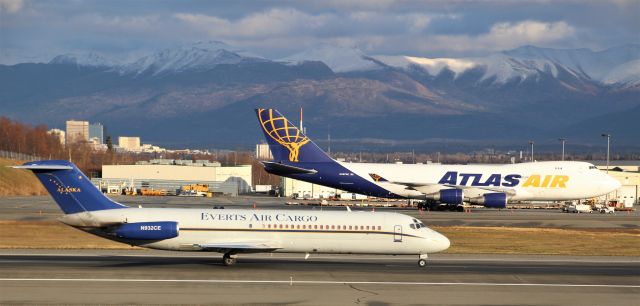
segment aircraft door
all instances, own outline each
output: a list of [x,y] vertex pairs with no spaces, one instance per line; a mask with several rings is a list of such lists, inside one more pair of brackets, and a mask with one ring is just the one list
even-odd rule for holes
[[400,225],[395,225],[394,228],[394,242],[402,242],[402,226]]

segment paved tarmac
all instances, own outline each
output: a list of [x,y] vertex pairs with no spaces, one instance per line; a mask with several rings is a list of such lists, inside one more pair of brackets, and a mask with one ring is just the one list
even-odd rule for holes
[[0,254],[0,304],[246,304],[343,305],[347,304],[370,305],[404,304],[429,305],[637,305],[640,295],[640,258],[600,257],[441,255],[433,255],[427,268],[418,268],[416,258],[403,256],[371,256],[315,255],[304,261],[303,255],[291,254],[261,254],[241,256],[236,266],[228,267],[220,265],[220,254],[147,251],[72,251],[50,250],[3,250]]
[[[498,226],[531,227],[578,228],[640,228],[640,212],[617,212],[613,214],[573,214],[563,213],[558,209],[508,209],[502,210],[478,208],[472,209],[471,213],[451,212],[419,212],[414,208],[389,208],[377,207],[376,211],[393,211],[415,216],[430,226]],[[132,206],[155,207],[176,207],[209,208],[223,206],[227,208],[253,209],[253,204],[258,209],[319,209],[342,210],[346,208],[340,207],[294,206],[284,204],[291,199],[262,196],[221,197],[208,198],[166,197],[147,197],[115,196],[115,200],[124,204]],[[0,220],[54,220],[63,214],[53,200],[48,196],[40,197],[20,197],[0,198]],[[371,210],[371,207],[361,208],[355,206],[352,210]]]

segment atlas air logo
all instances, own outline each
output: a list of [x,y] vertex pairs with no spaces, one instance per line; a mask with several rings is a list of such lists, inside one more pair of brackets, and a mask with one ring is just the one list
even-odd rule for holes
[[289,150],[289,161],[294,162],[298,162],[299,151],[301,147],[308,143],[310,140],[300,132],[300,130],[295,126],[290,124],[286,118],[282,116],[276,117],[274,118],[273,110],[269,109],[258,109],[258,117],[261,125],[266,134],[272,139]]
[[[497,187],[514,187],[519,186],[523,179],[522,175],[516,174],[510,174],[506,175],[498,174],[492,174],[488,175],[467,173],[459,173],[455,171],[449,171],[440,179],[439,184],[448,185],[469,186],[488,187],[492,186]],[[532,174],[522,183],[522,187],[562,188],[566,188],[566,184],[569,180],[569,176],[563,175],[546,175]]]

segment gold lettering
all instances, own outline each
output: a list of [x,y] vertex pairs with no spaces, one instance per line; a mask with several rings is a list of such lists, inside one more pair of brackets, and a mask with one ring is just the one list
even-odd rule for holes
[[540,175],[531,175],[525,182],[523,185],[523,187],[540,187]]
[[566,182],[568,182],[569,178],[568,176],[562,175],[558,175],[556,176],[555,176],[552,182],[550,187],[555,188],[553,187],[562,188],[566,188]]

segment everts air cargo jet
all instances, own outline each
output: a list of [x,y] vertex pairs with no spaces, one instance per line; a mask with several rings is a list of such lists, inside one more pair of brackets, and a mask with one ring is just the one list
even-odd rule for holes
[[223,264],[228,265],[234,264],[239,253],[281,252],[296,253],[368,254],[418,255],[419,266],[425,266],[427,254],[446,250],[451,244],[446,237],[428,228],[421,222],[409,216],[395,213],[372,212],[280,210],[194,209],[146,208],[131,208],[113,201],[102,194],[76,166],[67,161],[50,160],[29,162],[15,168],[32,170],[65,214],[60,220],[66,224],[102,237],[141,247],[177,251],[206,251],[223,253]]
[[273,109],[256,109],[257,116],[274,158],[274,162],[262,161],[266,171],[270,173],[360,194],[385,198],[401,198],[427,200],[433,200],[448,204],[456,205],[468,202],[494,208],[504,208],[509,200],[553,201],[584,199],[600,196],[611,192],[620,187],[620,183],[591,164],[585,162],[557,161],[497,165],[446,165],[351,163],[339,162],[331,158],[280,113]]

